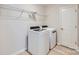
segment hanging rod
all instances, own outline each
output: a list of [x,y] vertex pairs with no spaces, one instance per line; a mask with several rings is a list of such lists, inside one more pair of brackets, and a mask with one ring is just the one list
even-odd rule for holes
[[21,12],[30,13],[34,13],[40,16],[45,16],[47,15],[40,14],[36,12],[32,11],[28,11],[24,9],[13,7],[6,7],[0,6],[0,8],[5,9],[13,10]]
[[12,7],[5,7],[1,6],[3,7],[0,6],[0,8],[5,9],[13,10],[21,12],[22,11],[29,13],[31,13],[31,12],[23,9]]

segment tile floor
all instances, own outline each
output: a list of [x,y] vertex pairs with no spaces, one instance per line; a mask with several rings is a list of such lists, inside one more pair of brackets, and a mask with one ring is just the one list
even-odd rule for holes
[[[78,52],[74,50],[63,46],[57,45],[56,47],[49,51],[48,55],[79,55],[79,52]],[[26,51],[23,52],[18,54],[19,55],[31,55]]]

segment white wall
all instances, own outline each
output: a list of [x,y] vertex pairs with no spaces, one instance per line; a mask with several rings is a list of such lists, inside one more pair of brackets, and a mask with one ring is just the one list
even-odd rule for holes
[[[32,25],[39,25],[43,24],[42,21],[44,19],[43,16],[37,16],[37,21],[36,21],[32,19],[28,18],[28,14],[24,13],[22,16],[18,16],[20,15],[20,12],[15,11],[11,10],[3,9],[0,8],[0,54],[12,54],[24,49],[27,49],[26,45],[27,47],[26,43],[27,45],[26,37],[27,39],[27,31],[29,26]],[[41,14],[43,14],[43,7],[39,5],[17,5],[13,4],[15,5],[0,5],[0,6],[9,7],[15,7],[24,9],[30,11],[35,11]]]
[[54,5],[47,5],[45,8],[45,14],[48,16],[44,19],[46,19],[45,24],[46,24],[50,27],[56,27],[58,24],[58,8]]

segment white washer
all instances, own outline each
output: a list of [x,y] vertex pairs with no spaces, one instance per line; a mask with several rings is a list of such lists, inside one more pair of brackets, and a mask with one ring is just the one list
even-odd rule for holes
[[57,36],[56,31],[56,29],[54,28],[49,28],[46,26],[45,25],[43,29],[46,29],[49,33],[49,49],[53,49],[56,45],[57,41],[56,34]]
[[48,35],[48,31],[46,30],[40,30],[34,29],[36,30],[30,30],[28,34],[28,50],[31,54],[36,55],[41,55],[48,54],[49,48],[49,44]]

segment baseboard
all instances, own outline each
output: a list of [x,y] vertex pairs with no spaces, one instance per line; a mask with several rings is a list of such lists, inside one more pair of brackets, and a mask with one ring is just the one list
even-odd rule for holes
[[21,53],[22,52],[26,51],[28,49],[25,48],[23,49],[22,49],[18,51],[17,51],[14,53],[10,55],[17,55]]
[[57,45],[61,45],[61,43],[57,43]]
[[77,49],[75,50],[79,52],[79,49]]
[[[60,45],[65,47],[67,46],[62,45],[61,43],[57,43],[57,45]],[[74,50],[78,52],[79,52],[79,49],[73,49]],[[70,47],[67,47],[68,48]],[[71,49],[73,48],[70,48]]]

